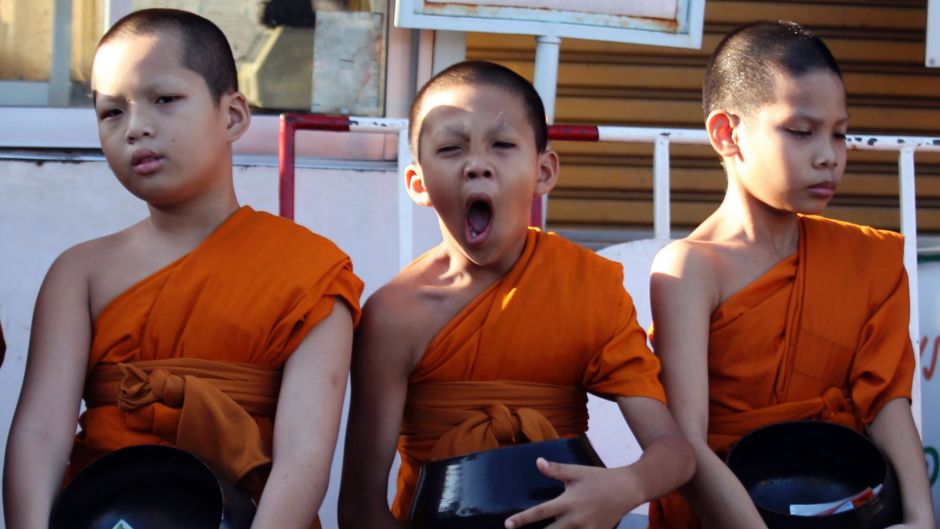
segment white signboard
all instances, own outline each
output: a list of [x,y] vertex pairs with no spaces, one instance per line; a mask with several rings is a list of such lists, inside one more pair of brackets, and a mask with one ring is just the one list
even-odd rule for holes
[[564,37],[665,46],[697,48],[701,45],[704,0],[422,0],[398,0],[396,4],[396,25],[402,27],[444,30],[523,34]]
[[[920,332],[919,343],[920,369],[923,412],[922,429],[925,456],[934,505],[940,506],[940,485],[937,480],[940,475],[940,416],[940,373],[937,368],[940,363],[940,255],[921,256],[918,267]],[[940,511],[936,511],[935,517],[940,516]]]

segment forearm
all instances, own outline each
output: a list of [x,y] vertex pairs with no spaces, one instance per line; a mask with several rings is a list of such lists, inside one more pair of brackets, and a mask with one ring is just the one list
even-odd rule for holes
[[[394,433],[388,435],[376,434],[370,437],[367,425],[368,418],[360,414],[350,413],[349,426],[346,437],[345,455],[343,463],[343,474],[338,503],[338,521],[340,529],[400,529],[404,527],[395,519],[390,510],[387,497],[388,479],[394,455]],[[352,410],[357,411],[357,404],[354,391]],[[387,446],[388,450],[380,450],[373,442]],[[384,437],[387,443],[381,443]]]
[[344,529],[402,529],[403,525],[398,522],[391,513],[384,493],[364,494],[354,494],[344,491],[340,494],[339,517],[339,528]]
[[681,434],[670,434],[661,437],[646,447],[641,457],[633,464],[623,469],[634,476],[630,479],[638,493],[636,504],[646,502],[663,496],[677,489],[691,478],[695,469],[694,453],[690,444]]
[[892,465],[898,480],[901,493],[904,523],[921,527],[935,527],[930,492],[930,487],[923,456],[923,448],[912,417],[909,404],[906,399],[895,399],[884,406],[876,418],[868,428],[868,432],[875,444],[881,448]]
[[730,470],[705,443],[693,443],[696,460],[695,472],[692,478],[681,490],[704,527],[715,529],[767,529],[765,525],[746,490]]
[[27,529],[48,527],[53,503],[60,489],[70,446],[60,446],[49,438],[14,427],[11,431],[5,458],[3,492],[6,529]]
[[272,469],[262,494],[252,528],[286,528],[307,529],[316,515],[325,495],[329,479],[329,466],[332,454],[299,453],[275,458]]

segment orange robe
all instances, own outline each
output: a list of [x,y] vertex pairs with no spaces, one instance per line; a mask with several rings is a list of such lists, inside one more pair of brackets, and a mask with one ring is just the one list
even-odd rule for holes
[[336,298],[346,302],[357,321],[362,283],[352,272],[350,259],[330,241],[280,217],[242,207],[228,218],[193,251],[127,289],[103,309],[94,322],[84,398],[89,409],[82,415],[70,462],[70,475],[80,470],[97,457],[123,447],[144,444],[176,445],[202,456],[222,475],[240,481],[257,499],[270,466],[274,414],[283,364],[310,331],[331,312]]
[[659,364],[647,347],[646,334],[637,323],[633,302],[623,288],[621,265],[605,259],[558,236],[530,228],[522,255],[511,270],[467,305],[434,337],[411,374],[398,447],[402,462],[392,512],[401,521],[407,520],[420,466],[427,461],[510,444],[584,434],[587,428],[586,390],[606,398],[621,396],[642,396],[664,401],[664,393],[658,380]]
[[[908,280],[903,264],[903,240],[899,234],[813,216],[800,216],[799,252],[779,263],[760,278],[725,300],[711,316],[708,350],[709,406],[708,445],[723,459],[733,444],[745,434],[764,425],[790,420],[817,419],[842,424],[858,430],[872,422],[885,404],[896,397],[910,399],[915,360],[908,330],[909,316]],[[690,529],[701,527],[682,496],[675,493],[650,505],[650,528]]]

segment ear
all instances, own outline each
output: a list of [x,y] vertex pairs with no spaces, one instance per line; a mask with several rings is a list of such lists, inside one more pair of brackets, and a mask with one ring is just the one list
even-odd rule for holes
[[542,196],[548,193],[554,188],[557,183],[559,175],[559,158],[556,152],[548,148],[538,155],[538,172],[535,191],[535,196]]
[[233,143],[247,131],[251,121],[251,115],[248,103],[244,95],[236,91],[222,96],[221,104],[227,115],[227,133],[229,142]]
[[413,163],[407,166],[404,176],[406,189],[409,195],[416,204],[430,207],[432,204],[426,187],[423,178],[423,174],[419,164]]
[[707,117],[705,122],[707,135],[712,146],[718,154],[724,157],[734,157],[740,153],[737,143],[735,131],[740,122],[740,118],[736,115],[724,110],[717,110],[710,113]]

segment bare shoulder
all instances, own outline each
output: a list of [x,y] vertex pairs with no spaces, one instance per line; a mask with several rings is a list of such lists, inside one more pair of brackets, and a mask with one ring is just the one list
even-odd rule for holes
[[363,308],[363,317],[361,326],[371,334],[395,333],[407,330],[414,320],[420,316],[421,305],[416,286],[398,281],[393,280],[370,295]]
[[134,248],[147,247],[147,243],[140,243],[137,234],[139,223],[118,232],[75,245],[64,252],[60,258],[84,278],[88,289],[89,306],[93,318],[113,299],[140,278],[140,274],[148,274],[150,270],[145,261]]
[[721,298],[721,248],[716,248],[713,242],[682,239],[673,242],[662,249],[655,258],[651,267],[650,288],[651,301],[653,305],[654,320],[691,311],[695,314],[703,314],[707,317],[719,305]]
[[81,242],[67,249],[58,256],[50,267],[49,277],[66,277],[72,280],[81,279],[87,283],[95,271],[100,269],[103,265],[115,259],[115,248],[120,245],[122,240],[127,238],[123,231],[103,237]]
[[381,356],[383,364],[387,366],[397,366],[409,372],[420,358],[419,343],[422,325],[427,319],[429,311],[422,301],[417,286],[403,279],[399,276],[370,295],[363,307],[361,321],[356,331],[356,350],[358,354],[370,357]]
[[651,274],[664,274],[681,279],[685,282],[696,282],[713,281],[715,277],[716,263],[719,259],[714,244],[707,242],[690,239],[681,239],[672,242],[659,251],[654,259],[651,269]]

